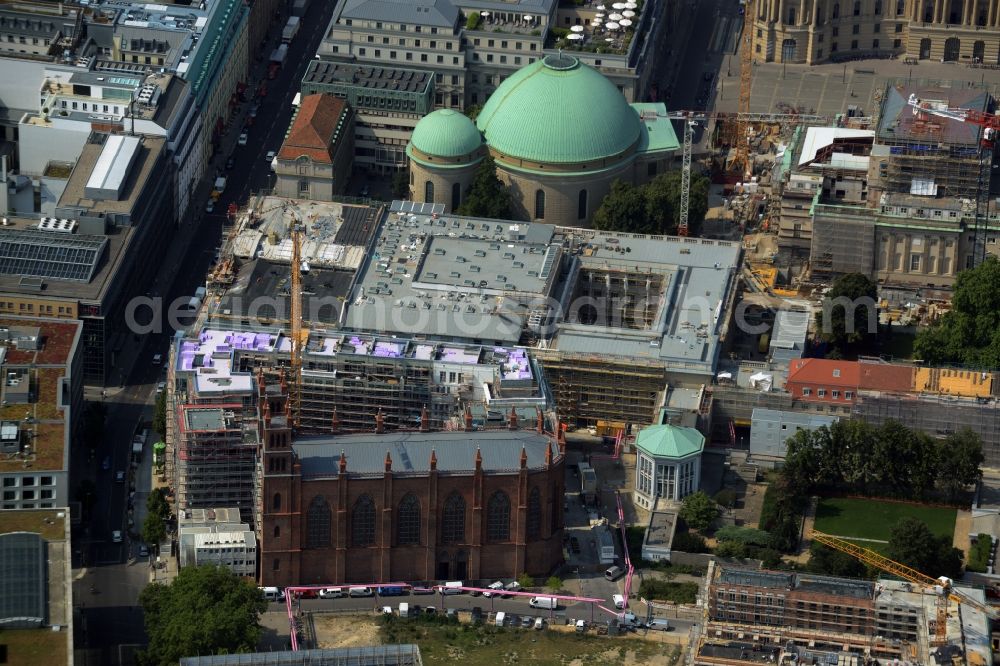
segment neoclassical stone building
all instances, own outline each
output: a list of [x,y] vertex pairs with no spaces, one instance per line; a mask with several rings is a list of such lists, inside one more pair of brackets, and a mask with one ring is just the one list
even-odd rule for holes
[[272,417],[267,407],[259,486],[260,578],[261,585],[325,584],[514,578],[522,573],[547,576],[562,560],[565,440],[552,434],[543,416],[521,429],[513,412],[502,430],[473,430],[471,413],[466,416],[466,431],[431,432],[426,412],[418,431],[385,431],[380,413],[373,432],[291,438],[286,415]]
[[616,179],[639,185],[665,171],[679,144],[663,104],[629,104],[614,84],[594,69],[567,55],[555,53],[522,68],[502,83],[490,97],[474,122],[452,110],[439,110],[419,121],[406,152],[410,159],[410,193],[412,201],[442,203],[451,211],[460,205],[477,166],[487,151],[494,159],[499,177],[510,189],[517,218],[568,226],[590,227],[592,216]]
[[760,61],[815,64],[857,57],[885,57],[890,55],[925,60],[996,64],[1000,61],[1000,0],[758,0],[752,26],[754,58]]

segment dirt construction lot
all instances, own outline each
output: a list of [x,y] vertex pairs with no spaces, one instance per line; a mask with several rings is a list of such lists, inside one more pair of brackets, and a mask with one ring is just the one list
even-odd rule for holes
[[351,647],[387,643],[416,643],[420,648],[424,664],[446,664],[463,663],[468,665],[529,664],[544,666],[579,666],[615,663],[621,666],[636,666],[653,663],[673,666],[681,664],[681,646],[669,643],[673,636],[660,632],[649,635],[652,640],[636,635],[614,637],[575,634],[570,627],[550,627],[543,631],[457,623],[425,618],[405,620],[394,618],[383,626],[375,617],[348,615],[315,615],[315,623],[319,648]]

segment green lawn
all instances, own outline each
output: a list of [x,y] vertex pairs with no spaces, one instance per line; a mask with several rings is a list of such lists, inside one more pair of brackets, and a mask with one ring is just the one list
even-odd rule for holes
[[[954,532],[956,513],[956,509],[930,506],[922,506],[865,499],[841,498],[826,498],[819,501],[814,527],[817,531],[838,536],[887,541],[891,527],[904,517],[912,516],[925,522],[934,534],[951,538]],[[859,545],[879,550],[877,543],[857,541]]]

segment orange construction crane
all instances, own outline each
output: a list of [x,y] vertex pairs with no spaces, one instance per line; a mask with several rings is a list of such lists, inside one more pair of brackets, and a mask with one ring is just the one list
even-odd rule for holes
[[293,212],[293,224],[291,228],[292,251],[291,268],[290,316],[291,348],[290,362],[292,378],[290,394],[291,410],[293,421],[293,427],[298,428],[300,423],[302,376],[302,361],[303,337],[309,333],[303,330],[302,322],[301,239],[303,229],[301,221]]
[[875,551],[862,547],[838,537],[814,531],[811,536],[813,540],[826,546],[852,556],[864,563],[909,582],[930,589],[936,594],[937,617],[935,623],[935,632],[934,645],[942,645],[946,643],[947,604],[949,600],[971,606],[995,620],[1000,614],[993,608],[953,588],[951,579],[943,576],[936,579],[895,561]]
[[730,169],[736,172],[745,178],[750,176],[751,167],[750,154],[750,125],[746,118],[750,111],[750,100],[752,84],[753,66],[753,25],[756,9],[756,0],[748,0],[745,6],[743,32],[740,47],[740,88],[737,124],[737,134]]

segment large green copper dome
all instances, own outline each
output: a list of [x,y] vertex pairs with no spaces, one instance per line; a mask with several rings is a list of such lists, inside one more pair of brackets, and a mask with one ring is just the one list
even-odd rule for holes
[[638,114],[631,108],[615,85],[596,70],[567,55],[550,55],[519,70],[502,83],[490,97],[477,118],[477,124],[491,149],[505,155],[535,162],[554,163],[583,163],[619,154],[627,150],[638,141],[641,129]]
[[464,156],[474,152],[482,146],[482,138],[475,124],[465,115],[451,109],[440,109],[429,114],[419,121],[413,131],[410,144],[416,149],[428,155],[439,157],[452,158]]

